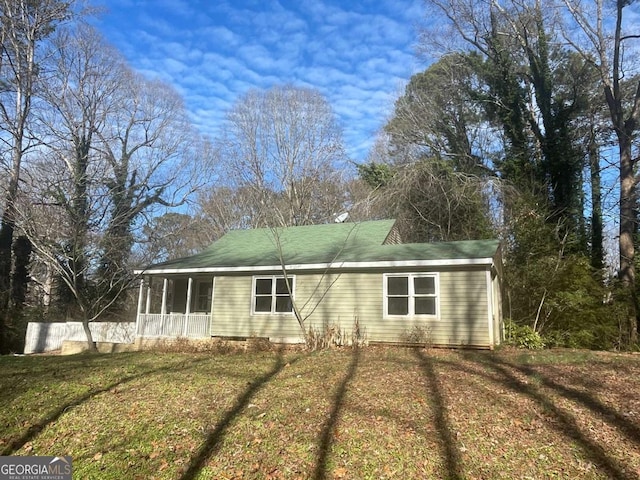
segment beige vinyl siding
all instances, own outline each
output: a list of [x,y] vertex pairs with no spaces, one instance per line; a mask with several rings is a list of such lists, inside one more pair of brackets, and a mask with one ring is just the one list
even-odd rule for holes
[[504,339],[504,328],[503,319],[501,290],[500,279],[497,272],[493,270],[491,280],[493,311],[493,319],[492,317],[493,325],[494,345],[499,345]]
[[[478,267],[471,270],[451,269],[438,271],[439,287],[439,314],[437,319],[409,318],[385,318],[383,310],[383,273],[413,273],[406,271],[392,271],[296,274],[295,301],[305,320],[305,326],[320,332],[326,327],[337,326],[350,338],[356,319],[367,340],[379,342],[402,342],[416,325],[429,332],[429,340],[435,344],[489,346],[488,314],[486,269]],[[215,282],[212,334],[216,336],[257,336],[277,339],[302,340],[302,331],[293,315],[251,315],[252,287],[252,275],[240,276],[218,276]]]
[[[318,306],[307,320],[307,325],[322,329],[323,325],[337,325],[350,336],[356,318],[369,341],[382,342],[399,342],[406,341],[408,335],[416,325],[429,333],[429,340],[435,344],[489,346],[486,269],[477,269],[472,271],[451,270],[438,272],[439,286],[439,310],[437,318],[403,317],[385,318],[383,310],[383,272],[372,273],[344,273],[339,276],[322,302],[309,302]],[[319,281],[319,276],[297,276],[299,301],[309,296]],[[409,272],[384,272],[385,273],[411,273]],[[316,299],[320,296],[320,292],[315,292]],[[325,277],[324,284],[329,283]]]
[[244,276],[219,276],[215,277],[212,323],[212,336],[262,337],[296,339],[302,341],[303,337],[294,314],[251,314],[252,298],[252,275]]
[[368,325],[375,319],[379,320],[382,316],[382,273],[344,272],[346,273],[335,273],[298,276],[298,288],[296,298],[296,302],[302,312],[307,328],[311,328],[320,333],[325,327],[339,326],[343,333],[350,338],[357,320],[362,329],[363,325]]
[[463,270],[444,272],[440,274],[440,297],[441,317],[439,321],[432,323],[432,341],[437,344],[490,346],[489,329],[487,279],[485,269],[470,270]]

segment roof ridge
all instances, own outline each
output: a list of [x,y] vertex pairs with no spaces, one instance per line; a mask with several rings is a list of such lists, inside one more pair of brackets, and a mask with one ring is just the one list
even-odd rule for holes
[[396,219],[379,219],[377,220],[368,220],[353,222],[349,221],[345,222],[331,222],[314,224],[300,225],[277,226],[250,228],[241,228],[228,230],[225,234],[232,232],[261,231],[271,231],[280,229],[282,230],[307,228],[328,227],[337,227],[349,225],[357,225],[378,223],[391,222],[395,223]]

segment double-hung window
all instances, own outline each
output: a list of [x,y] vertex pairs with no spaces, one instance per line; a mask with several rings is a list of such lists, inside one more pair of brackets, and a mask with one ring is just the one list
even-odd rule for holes
[[[268,313],[275,314],[292,313],[293,309],[292,297],[294,293],[295,277],[289,275],[286,281],[283,276],[270,276],[268,277],[254,277],[253,288],[253,312],[259,314]],[[288,280],[291,290],[291,296],[287,287],[287,280]]]
[[421,316],[438,317],[438,275],[433,273],[429,274],[415,273],[413,274],[388,274],[384,275],[384,306],[385,316]]

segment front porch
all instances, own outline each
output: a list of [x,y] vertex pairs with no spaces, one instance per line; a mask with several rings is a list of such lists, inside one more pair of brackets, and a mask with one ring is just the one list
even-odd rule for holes
[[213,289],[213,277],[182,277],[178,276],[168,277],[146,276],[141,278],[139,289],[139,294],[136,319],[136,337],[193,338],[206,338],[211,336],[211,332]]
[[136,336],[141,337],[164,337],[175,338],[179,337],[200,338],[205,338],[210,336],[210,315],[206,314],[182,314],[178,313],[160,314],[149,314],[143,313],[137,315],[136,330]]

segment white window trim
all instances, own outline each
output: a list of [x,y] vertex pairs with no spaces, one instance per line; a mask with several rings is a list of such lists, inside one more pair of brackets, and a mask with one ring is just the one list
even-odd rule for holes
[[[285,275],[269,275],[265,276],[252,276],[251,299],[251,315],[259,315],[257,316],[268,315],[289,316],[294,314],[293,307],[290,312],[276,312],[275,310],[276,302],[272,301],[275,296],[276,282],[277,279],[284,279]],[[256,288],[256,282],[261,279],[272,279],[272,290],[271,295],[272,299],[270,312],[258,311],[255,310]],[[292,302],[295,301],[296,281],[294,275],[287,275],[291,291],[291,298]]]
[[[410,319],[415,318],[436,320],[440,320],[440,299],[439,276],[438,272],[416,272],[412,273],[397,273],[383,274],[383,318],[396,319]],[[405,315],[398,315],[388,314],[388,277],[408,277],[408,295],[410,299],[415,299],[414,284],[413,279],[417,277],[429,277],[434,278],[435,290],[435,315],[427,314],[414,314],[415,302],[409,301],[409,313]]]

